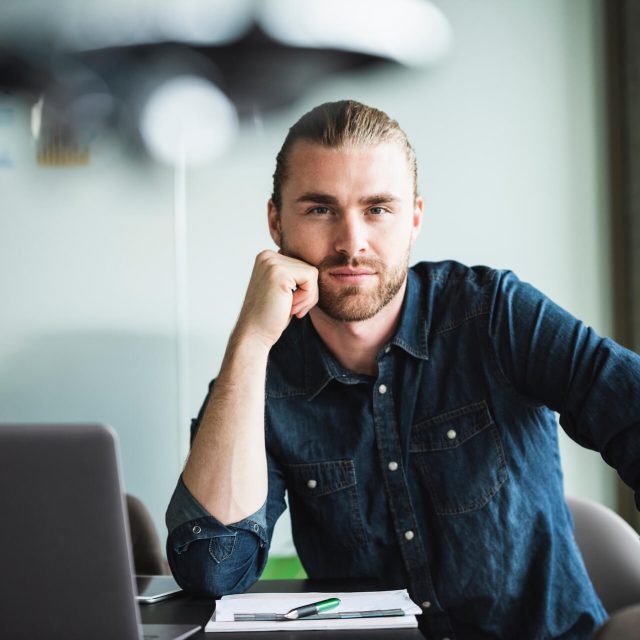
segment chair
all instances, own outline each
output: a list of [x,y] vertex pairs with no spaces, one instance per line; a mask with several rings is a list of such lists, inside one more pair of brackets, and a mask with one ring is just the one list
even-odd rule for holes
[[[596,591],[609,615],[626,607],[640,604],[640,539],[637,532],[617,514],[607,507],[593,501],[567,496],[567,503],[572,513],[575,524],[575,538],[584,560],[586,568]],[[640,639],[640,631],[636,636]]]
[[168,563],[164,557],[159,537],[149,511],[140,499],[130,494],[126,494],[126,501],[132,545],[132,552],[136,574],[143,575],[166,575],[170,574]]
[[637,640],[640,636],[640,605],[636,605],[616,611],[594,635],[593,640]]

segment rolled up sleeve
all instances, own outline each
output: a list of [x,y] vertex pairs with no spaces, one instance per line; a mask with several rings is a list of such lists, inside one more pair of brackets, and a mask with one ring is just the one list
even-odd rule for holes
[[236,523],[224,525],[207,511],[193,496],[180,477],[167,510],[166,521],[169,534],[167,541],[167,557],[173,574],[180,586],[187,591],[210,596],[222,595],[246,591],[260,576],[267,560],[269,541],[266,513],[266,503],[254,514]]

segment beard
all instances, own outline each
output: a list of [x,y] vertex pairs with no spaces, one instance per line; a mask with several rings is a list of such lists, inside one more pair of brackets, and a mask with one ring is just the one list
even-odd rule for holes
[[[328,256],[315,266],[319,272],[318,280],[319,294],[318,306],[326,315],[335,320],[345,322],[357,322],[371,319],[392,300],[401,288],[407,276],[410,253],[409,246],[399,264],[389,266],[379,258],[350,258],[344,255]],[[374,287],[359,284],[337,287],[332,286],[329,271],[340,267],[363,268],[376,273],[377,282]],[[284,255],[306,261],[286,246],[284,235],[281,235],[281,250]]]

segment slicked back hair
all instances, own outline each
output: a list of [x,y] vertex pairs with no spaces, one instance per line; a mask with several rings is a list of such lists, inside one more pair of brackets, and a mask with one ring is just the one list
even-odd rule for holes
[[288,158],[295,142],[304,141],[330,148],[340,149],[349,146],[369,146],[392,141],[397,142],[405,152],[408,164],[413,177],[414,191],[414,200],[417,196],[417,166],[415,153],[406,135],[397,122],[382,111],[352,100],[328,102],[316,107],[304,115],[290,128],[287,136],[276,158],[276,167],[273,177],[273,188],[272,199],[276,210],[280,211],[282,200],[282,186],[288,175]]

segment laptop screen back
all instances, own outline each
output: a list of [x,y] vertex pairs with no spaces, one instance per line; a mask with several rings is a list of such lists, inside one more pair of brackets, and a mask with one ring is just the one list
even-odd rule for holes
[[0,575],[0,618],[3,636],[9,638],[79,638],[135,640],[139,639],[139,623],[130,551],[128,526],[122,494],[115,434],[110,428],[99,425],[24,425],[0,425],[0,552],[2,556]]

